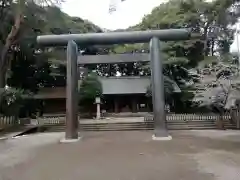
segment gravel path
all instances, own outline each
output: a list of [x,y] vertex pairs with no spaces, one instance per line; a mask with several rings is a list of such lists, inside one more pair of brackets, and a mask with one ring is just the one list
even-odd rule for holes
[[240,180],[240,131],[210,131],[172,131],[173,140],[169,141],[151,141],[151,131],[131,132],[85,132],[82,139],[78,143],[64,144],[58,142],[64,135],[63,133],[43,133],[4,141],[0,141],[0,180],[93,180],[176,180]]

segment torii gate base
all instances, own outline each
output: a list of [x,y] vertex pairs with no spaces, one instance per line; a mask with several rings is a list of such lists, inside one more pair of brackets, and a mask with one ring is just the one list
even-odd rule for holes
[[[47,46],[67,46],[67,71],[66,114],[66,128],[65,139],[61,142],[74,142],[79,140],[78,131],[78,116],[77,105],[78,101],[77,94],[77,79],[78,81],[77,72],[77,63],[78,51],[77,44],[82,46],[97,45],[115,44],[134,43],[139,43],[150,42],[150,52],[151,70],[152,92],[153,105],[154,121],[154,134],[152,138],[154,140],[171,140],[172,138],[168,133],[166,125],[165,103],[164,92],[164,81],[162,73],[162,59],[160,51],[161,47],[160,44],[160,40],[164,41],[181,40],[186,40],[190,38],[190,31],[187,29],[172,29],[170,30],[156,30],[146,31],[124,32],[99,33],[79,34],[57,35],[52,35],[40,36],[37,38],[37,42],[42,45]],[[108,63],[114,63],[112,60]],[[79,61],[81,62],[81,56]]]

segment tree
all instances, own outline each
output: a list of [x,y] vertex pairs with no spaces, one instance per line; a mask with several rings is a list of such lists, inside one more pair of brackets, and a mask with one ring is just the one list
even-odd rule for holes
[[[28,90],[35,93],[42,87],[48,87],[65,86],[66,80],[66,68],[60,65],[56,66],[49,64],[47,61],[49,57],[56,58],[58,48],[51,48],[41,49],[36,43],[36,37],[41,34],[79,33],[94,32],[99,32],[101,29],[90,22],[80,19],[82,18],[71,17],[64,13],[56,6],[41,6],[41,1],[27,1],[21,0],[12,2],[11,0],[0,1],[0,18],[1,22],[0,33],[0,89],[5,92],[4,88],[6,81],[9,86],[13,87],[20,91],[23,91],[20,89]],[[25,107],[27,102],[28,104],[27,111],[34,110],[33,104],[37,103],[23,100],[24,104],[21,104],[21,112]],[[5,107],[4,100],[1,100],[5,96],[0,96],[1,105],[1,107]],[[21,6],[22,1],[24,1],[24,6]],[[8,97],[15,95],[10,93]],[[50,1],[54,3],[58,1]]]
[[[198,97],[198,102],[200,107],[208,107],[211,111],[216,113],[219,114],[220,118],[218,122],[218,125],[220,129],[224,128],[223,117],[223,116],[227,110],[228,111],[233,107],[231,106],[235,106],[235,102],[239,99],[238,98],[240,92],[239,89],[240,89],[238,81],[239,78],[238,73],[237,67],[233,65],[220,64],[221,68],[217,71],[216,70],[212,71],[215,76],[215,80],[208,84],[204,84],[204,82],[202,82],[203,87],[202,88],[197,90],[195,96]],[[208,78],[207,76],[203,78],[206,80]]]
[[29,97],[30,95],[30,93],[20,89],[10,88],[0,89],[0,105],[1,103],[0,110],[0,114],[2,114],[6,116],[18,116],[21,108],[24,104],[25,99]]
[[[63,48],[49,48],[41,49],[36,43],[36,37],[41,34],[51,34],[74,33],[99,32],[102,30],[99,27],[87,21],[77,17],[71,17],[61,11],[58,7],[54,6],[41,6],[31,1],[28,1],[23,10],[24,16],[24,20],[19,31],[16,41],[15,40],[8,51],[7,61],[9,62],[7,67],[8,71],[7,76],[4,81],[13,84],[13,79],[15,79],[15,85],[18,84],[20,88],[26,85],[21,85],[21,82],[28,83],[17,78],[24,77],[15,69],[21,70],[21,68],[28,71],[23,71],[27,77],[25,78],[31,78],[34,82],[36,77],[40,81],[42,77],[41,86],[65,86],[65,78],[66,74],[64,68],[60,65],[52,65],[46,62],[49,58],[53,59],[62,60],[65,54],[58,52],[66,50]],[[0,36],[4,41],[4,37],[8,34],[11,29],[14,18],[13,8],[14,4],[10,4],[4,15],[5,25],[0,27]],[[34,71],[38,72],[33,76],[32,76],[30,71]],[[3,11],[7,8],[2,8]],[[12,79],[7,81],[8,78]]]
[[[1,26],[1,30],[0,49],[0,88],[4,87],[6,83],[6,75],[10,62],[8,55],[9,50],[11,49],[12,45],[14,45],[18,39],[20,35],[21,28],[24,22],[25,16],[25,10],[30,2],[31,5],[32,1],[24,0],[17,0],[16,2],[9,0],[2,0],[0,10],[1,14],[0,19],[1,22],[5,22],[10,19],[11,25],[7,24],[6,26]],[[47,1],[36,0],[35,3],[40,5],[42,3],[49,4],[53,5],[55,3],[59,3],[59,1],[45,0]]]
[[50,72],[51,72],[49,63],[46,61],[43,55],[39,55],[35,53],[35,49],[33,48],[28,47],[24,47],[24,45],[19,45],[19,49],[15,49],[12,53],[11,59],[12,58],[9,70],[10,70],[8,76],[7,82],[10,87],[18,88],[31,91],[32,92],[36,93],[40,87],[44,87],[44,86],[48,87],[52,87],[53,82],[54,80],[52,76],[50,76]]
[[[170,104],[171,100],[171,96],[176,92],[178,93],[181,92],[178,86],[175,81],[171,80],[169,77],[165,76],[164,77],[164,86],[165,102],[166,104]],[[152,97],[152,85],[150,85],[149,87],[148,85],[146,92],[146,96],[150,98]]]
[[[189,108],[190,108],[192,104],[191,101],[194,97],[194,93],[190,91],[188,91],[192,89],[193,80],[195,82],[199,81],[195,76],[190,74],[187,70],[181,69],[185,71],[182,73],[186,75],[181,75],[179,72],[175,72],[175,74],[168,75],[164,75],[164,83],[165,99],[165,103],[169,105],[172,112],[189,112]],[[152,95],[151,84],[147,89],[146,95],[147,97],[151,97]]]
[[93,108],[94,106],[95,98],[98,97],[102,97],[102,87],[101,82],[100,82],[96,73],[90,73],[82,80],[79,91],[79,102],[80,108],[84,111],[86,111],[92,113]]
[[[229,53],[229,48],[233,38],[233,30],[228,26],[235,23],[239,16],[239,6],[238,1],[218,0],[207,2],[203,0],[185,0],[181,1],[177,0],[171,0],[157,7],[148,15],[143,18],[142,22],[137,25],[129,28],[135,30],[160,29],[177,28],[191,28],[193,33],[203,34],[199,39],[196,39],[185,41],[162,43],[164,62],[164,75],[175,81],[181,89],[187,90],[186,82],[195,82],[200,79],[190,75],[188,69],[190,68],[194,68],[209,55],[213,56],[217,50],[220,55],[222,60],[227,58],[227,53]],[[131,47],[127,49],[141,49],[148,52],[148,44],[141,44],[134,47]],[[189,92],[189,95],[184,96],[190,98],[194,97],[192,92]],[[124,48],[128,48],[125,45]],[[123,48],[117,48],[122,50]]]

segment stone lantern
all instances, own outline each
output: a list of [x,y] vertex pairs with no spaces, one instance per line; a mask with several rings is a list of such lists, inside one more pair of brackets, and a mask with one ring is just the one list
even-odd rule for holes
[[101,117],[101,109],[100,111],[101,107],[100,109],[101,100],[100,97],[96,97],[95,100],[95,104],[96,102],[97,108],[96,118],[98,121]]

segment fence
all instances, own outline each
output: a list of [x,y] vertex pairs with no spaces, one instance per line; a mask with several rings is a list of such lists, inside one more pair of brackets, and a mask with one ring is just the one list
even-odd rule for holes
[[3,128],[11,126],[18,124],[18,122],[15,116],[0,116],[0,129]]
[[[167,120],[167,122],[172,122],[177,121],[181,122],[200,121],[217,121],[220,117],[219,115],[213,114],[168,114],[166,118]],[[47,116],[37,119],[36,122],[38,124],[65,124],[66,119],[65,115],[58,116],[56,115],[50,115],[52,116]],[[144,120],[139,119],[139,122],[143,121],[145,122],[149,122],[153,121],[153,115],[149,114],[144,117]],[[232,117],[228,114],[227,114],[222,117],[224,121],[229,121],[231,118]],[[79,119],[79,122],[81,122],[81,119]],[[109,121],[111,121],[110,119]]]
[[[19,119],[13,116],[0,116],[0,128],[3,128],[16,125],[24,125],[32,123],[33,124],[65,124],[66,119],[65,115],[49,115],[51,116],[46,116],[33,120],[30,121],[29,119]],[[172,122],[177,121],[181,122],[200,121],[217,121],[220,117],[219,115],[213,114],[167,114],[167,122]],[[150,122],[153,121],[153,115],[149,114],[144,117],[144,121],[146,122]],[[229,121],[231,118],[231,117],[228,113],[221,118],[225,121]],[[81,121],[80,119],[79,122]]]
[[18,119],[17,117],[13,116],[4,116],[0,115],[0,129],[4,129],[9,127],[18,126],[29,124],[29,119],[23,118],[25,119]]
[[[218,129],[218,124],[220,116],[216,114],[167,114],[167,123],[168,129],[175,130],[198,129]],[[102,125],[105,124],[102,129],[110,129],[114,126],[115,129],[123,129],[123,126],[128,128],[128,130],[132,128],[139,128],[139,130],[148,129],[153,129],[153,114],[146,114],[145,117],[138,118],[133,121],[131,117],[125,118],[123,122],[121,118],[106,119],[101,122],[92,120],[88,121],[87,119],[79,118],[79,123],[83,123],[79,126],[86,130],[89,130],[89,128],[96,129],[101,129]],[[42,117],[35,119],[18,119],[14,117],[4,117],[0,116],[0,130],[8,131],[15,130],[21,128],[26,125],[43,125],[53,130],[55,128],[59,128],[62,130],[64,130],[66,122],[66,118],[64,114],[60,115],[58,114],[56,115],[50,115]],[[231,115],[227,114],[221,117],[224,121],[224,127],[227,129],[238,129],[235,123],[231,123]]]
[[[216,121],[221,118],[220,117],[220,116],[216,114],[167,114],[166,118],[167,122],[176,121],[207,121]],[[146,116],[144,118],[145,123],[146,122],[153,121],[153,115],[150,114]],[[227,120],[227,121],[231,119],[231,116],[228,114],[227,114],[222,117],[221,117],[224,121]]]

